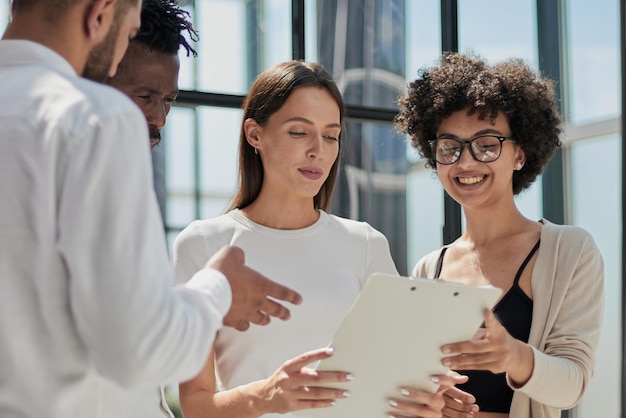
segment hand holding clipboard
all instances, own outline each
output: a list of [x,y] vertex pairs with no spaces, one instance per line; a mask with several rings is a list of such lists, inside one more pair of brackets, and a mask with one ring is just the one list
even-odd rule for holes
[[328,408],[298,411],[298,415],[314,418],[375,417],[385,416],[389,409],[388,398],[396,398],[400,387],[412,387],[431,392],[436,391],[439,385],[431,380],[429,376],[446,374],[450,369],[442,365],[441,346],[449,343],[470,340],[483,321],[483,311],[492,307],[501,294],[501,290],[493,287],[472,287],[440,281],[375,274],[368,281],[335,335],[330,345],[336,350],[333,356],[320,362],[316,370],[351,372],[355,379],[349,383],[333,385],[338,388],[349,390],[351,394],[349,398],[338,400],[335,406]]

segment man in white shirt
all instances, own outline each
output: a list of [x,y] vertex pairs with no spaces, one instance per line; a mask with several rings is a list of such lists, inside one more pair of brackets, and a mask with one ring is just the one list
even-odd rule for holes
[[[227,246],[194,277],[187,288],[172,288],[172,274],[153,190],[145,118],[132,102],[115,90],[78,77],[80,73],[99,80],[113,75],[129,40],[138,31],[141,0],[14,0],[12,20],[0,42],[0,150],[0,417],[110,417],[105,405],[124,401],[135,392],[190,378],[202,368],[217,330],[223,324],[245,330],[251,323],[266,324],[272,315],[286,320],[290,312],[277,299],[298,303],[301,298],[295,292],[274,283],[245,267],[242,251]],[[113,384],[126,389],[107,397],[102,387]]]

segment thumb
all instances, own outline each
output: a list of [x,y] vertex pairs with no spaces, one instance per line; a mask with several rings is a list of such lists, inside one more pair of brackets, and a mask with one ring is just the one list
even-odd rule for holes
[[455,385],[457,384],[461,384],[466,383],[469,379],[469,377],[465,375],[462,375],[457,373],[453,375],[451,375],[451,376],[454,381]]
[[494,314],[490,309],[485,309],[484,314],[484,318],[485,326],[487,330],[493,329],[501,326],[500,322],[498,320]]

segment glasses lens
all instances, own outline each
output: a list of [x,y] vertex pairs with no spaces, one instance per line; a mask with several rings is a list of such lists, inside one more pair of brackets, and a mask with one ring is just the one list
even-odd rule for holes
[[472,150],[477,160],[483,162],[490,162],[494,161],[499,158],[501,151],[502,145],[498,137],[492,136],[482,136],[478,137],[471,141]]
[[461,154],[462,150],[462,144],[454,139],[438,139],[435,143],[435,151],[436,161],[442,164],[451,164],[455,162]]

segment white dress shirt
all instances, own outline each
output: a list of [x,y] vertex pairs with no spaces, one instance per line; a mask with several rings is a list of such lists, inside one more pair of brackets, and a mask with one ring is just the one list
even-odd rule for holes
[[68,62],[51,50],[30,41],[0,41],[0,253],[0,417],[124,417],[139,393],[154,392],[154,413],[132,417],[159,416],[157,386],[191,378],[203,367],[212,343],[232,300],[227,278],[217,271],[203,270],[189,284],[200,292],[182,287],[172,288],[173,276],[152,183],[148,135],[144,116],[130,100],[116,90],[78,77]]

